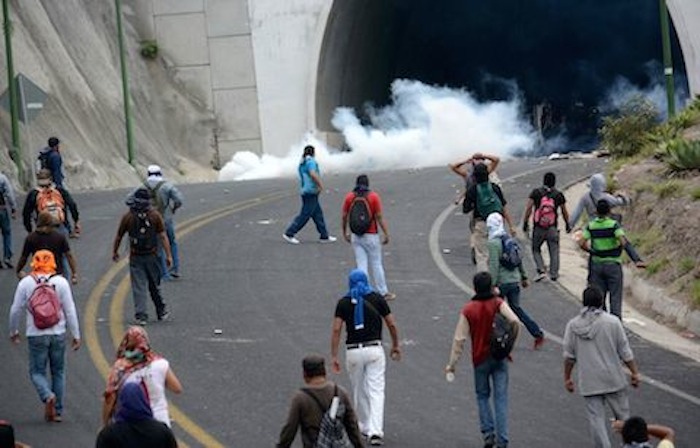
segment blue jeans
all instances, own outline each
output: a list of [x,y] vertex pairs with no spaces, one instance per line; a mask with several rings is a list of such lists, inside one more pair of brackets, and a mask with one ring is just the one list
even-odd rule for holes
[[498,285],[501,292],[506,299],[510,307],[532,336],[536,338],[543,336],[543,332],[536,322],[532,319],[520,305],[520,287],[518,283],[510,283],[506,284]]
[[[63,399],[65,383],[65,351],[66,345],[64,333],[59,335],[54,335],[32,336],[28,337],[29,355],[29,370],[30,378],[42,402],[47,402],[45,401],[55,394],[56,400],[55,408],[57,415],[61,415],[63,407]],[[51,376],[50,382],[47,374],[47,364],[49,365]]]
[[[493,441],[495,435],[496,446],[505,447],[508,443],[508,425],[507,421],[508,407],[508,372],[507,361],[503,360],[499,361],[489,358],[474,368],[474,383],[478,406],[481,432],[484,439]],[[490,403],[491,389],[491,381],[493,386],[493,390],[495,417],[495,427]]]
[[162,248],[159,251],[159,255],[161,264],[161,268],[164,278],[169,278],[169,272],[179,273],[179,255],[178,246],[175,235],[175,231],[173,219],[171,218],[165,220],[165,229],[171,250],[172,260],[172,265],[170,269],[168,269],[166,261],[165,252]]
[[2,234],[3,242],[3,260],[11,260],[13,254],[12,251],[11,228],[10,217],[10,212],[5,208],[0,208],[0,230]]
[[292,237],[303,228],[310,218],[313,220],[320,235],[321,239],[327,239],[329,235],[326,227],[322,209],[318,198],[318,194],[301,194],[302,203],[302,207],[299,214],[290,225],[285,232],[287,236]]
[[375,233],[368,233],[363,235],[351,234],[351,241],[356,261],[357,268],[362,270],[369,275],[370,271],[367,268],[371,268],[372,277],[376,291],[383,296],[388,292],[382,260],[382,248],[379,234]]

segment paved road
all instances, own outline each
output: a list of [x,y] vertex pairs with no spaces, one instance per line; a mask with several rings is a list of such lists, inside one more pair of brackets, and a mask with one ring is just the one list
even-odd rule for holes
[[[319,245],[312,224],[300,232],[301,246],[284,244],[280,234],[300,207],[293,179],[184,186],[187,202],[180,219],[183,280],[165,284],[165,293],[172,306],[174,321],[147,326],[155,348],[168,358],[186,388],[184,395],[172,398],[176,434],[186,446],[272,447],[284,420],[291,395],[301,384],[300,358],[309,351],[328,354],[331,318],[337,298],[346,290],[346,274],[354,265],[349,244]],[[459,283],[469,283],[473,270],[466,253],[464,217],[446,210],[458,187],[458,179],[444,168],[371,174],[371,185],[383,195],[393,242],[384,251],[389,287],[400,296],[393,305],[404,347],[404,361],[387,363],[386,445],[390,447],[480,447],[477,413],[472,390],[471,366],[466,358],[459,366],[455,383],[446,383],[442,374],[457,314],[467,296]],[[41,421],[42,409],[28,380],[25,345],[0,344],[0,417],[14,422],[22,439],[35,446],[92,447],[99,424],[100,401],[106,365],[112,360],[116,338],[133,312],[130,299],[123,287],[125,271],[110,261],[110,247],[125,191],[77,194],[83,215],[84,237],[74,244],[81,265],[82,282],[75,290],[84,331],[93,344],[68,355],[67,407],[63,424],[50,425]],[[550,340],[540,352],[531,351],[532,339],[526,334],[519,342],[511,369],[511,437],[514,446],[589,447],[583,399],[567,393],[562,386],[561,347]],[[693,447],[700,439],[697,415],[700,408],[700,365],[633,337],[632,342],[643,372],[663,386],[644,385],[630,395],[634,412],[677,428],[680,447]],[[515,217],[519,219],[527,192],[539,183],[544,169],[556,170],[561,186],[591,173],[601,161],[515,161],[504,164],[500,174]],[[527,289],[522,302],[533,317],[556,338],[579,308],[574,299],[548,283]],[[326,185],[333,191],[322,198],[329,227],[337,232],[343,192],[353,185],[354,175],[326,176]],[[10,272],[0,270],[0,314],[6,316],[16,282]],[[345,373],[334,379],[349,387]],[[24,236],[18,225],[15,236]]]

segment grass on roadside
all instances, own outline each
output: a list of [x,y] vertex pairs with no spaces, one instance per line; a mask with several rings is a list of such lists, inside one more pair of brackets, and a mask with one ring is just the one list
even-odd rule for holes
[[684,185],[681,181],[673,179],[659,184],[653,187],[653,191],[657,194],[660,199],[664,199],[672,197],[677,197],[681,195],[684,189]]
[[694,258],[690,257],[685,257],[680,260],[678,265],[679,275],[682,276],[688,273],[694,269],[696,262]]
[[650,227],[649,229],[639,232],[632,232],[629,234],[630,240],[637,249],[644,254],[650,254],[658,245],[663,243],[665,238],[663,231],[657,227]]

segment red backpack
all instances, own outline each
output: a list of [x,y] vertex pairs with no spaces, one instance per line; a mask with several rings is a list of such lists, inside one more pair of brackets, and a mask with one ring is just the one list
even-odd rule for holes
[[550,191],[545,190],[540,200],[540,204],[535,211],[534,216],[534,223],[539,227],[546,229],[555,225],[557,221],[556,206],[554,199],[550,195]]
[[61,315],[61,304],[54,285],[49,282],[50,277],[42,278],[33,274],[30,276],[35,280],[36,285],[28,301],[28,309],[32,316],[34,321],[34,325],[39,329],[45,329],[53,327],[60,321]]

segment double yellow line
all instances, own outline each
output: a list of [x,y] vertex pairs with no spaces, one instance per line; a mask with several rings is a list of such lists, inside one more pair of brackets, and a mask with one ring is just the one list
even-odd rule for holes
[[[108,288],[119,275],[127,268],[128,258],[124,258],[112,266],[100,279],[89,295],[85,308],[83,323],[84,340],[86,344],[93,363],[102,376],[106,379],[111,368],[111,364],[107,360],[99,342],[97,328],[97,322],[98,310]],[[217,209],[181,223],[177,238],[182,238],[194,231],[216,220],[237,212],[259,205],[281,199],[291,194],[284,192],[276,192]],[[109,324],[110,334],[115,351],[123,336],[125,330],[124,319],[124,306],[130,287],[130,277],[125,273],[118,285],[110,301],[109,314]],[[169,410],[174,422],[193,438],[204,446],[214,448],[223,448],[224,446],[193,421],[177,407],[170,403]]]

